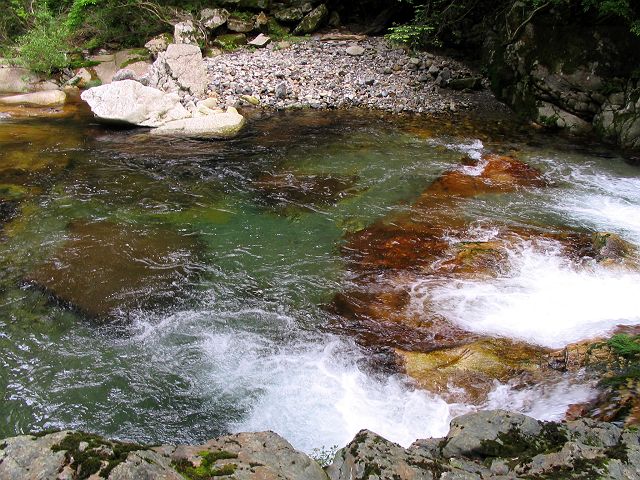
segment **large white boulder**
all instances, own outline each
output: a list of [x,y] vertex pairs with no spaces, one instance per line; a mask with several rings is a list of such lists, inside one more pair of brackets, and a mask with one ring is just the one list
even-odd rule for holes
[[198,116],[169,122],[162,126],[153,130],[151,133],[157,135],[181,136],[198,139],[212,139],[227,138],[235,136],[244,125],[245,121],[244,117],[238,113],[235,108],[229,107],[225,113],[211,113],[207,115]]
[[180,102],[179,96],[174,93],[165,93],[157,89],[145,86],[135,80],[125,80],[92,88],[82,93],[81,98],[88,103],[95,116],[106,121],[118,122],[147,127],[158,127],[166,123],[190,117],[190,113]]

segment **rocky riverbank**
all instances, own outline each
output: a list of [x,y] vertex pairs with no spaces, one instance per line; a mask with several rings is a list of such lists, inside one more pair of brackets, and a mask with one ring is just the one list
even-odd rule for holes
[[110,440],[94,435],[70,431],[13,437],[0,441],[0,479],[60,480],[85,478],[118,480],[133,479],[199,480],[212,478],[310,480],[392,479],[397,480],[424,479],[564,479],[575,478],[640,479],[640,432],[586,419],[563,423],[541,422],[524,415],[498,410],[467,414],[453,420],[448,435],[444,438],[418,440],[406,449],[366,430],[360,431],[349,444],[335,453],[332,463],[322,466],[314,459],[296,450],[285,440],[273,432],[243,433],[213,439],[202,445],[164,445],[151,447]]
[[477,107],[486,102],[493,104],[496,102],[488,92],[478,93],[483,87],[482,78],[463,64],[452,59],[426,52],[412,54],[382,38],[328,33],[298,43],[278,42],[263,49],[246,49],[205,59],[210,80],[209,88],[226,105],[244,104],[276,109],[306,108],[325,109],[360,107],[396,112],[431,113]]

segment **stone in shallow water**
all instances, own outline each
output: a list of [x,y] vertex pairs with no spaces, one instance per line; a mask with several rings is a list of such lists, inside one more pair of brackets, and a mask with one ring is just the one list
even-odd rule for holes
[[126,313],[134,309],[151,307],[171,302],[180,297],[193,275],[192,257],[199,249],[199,243],[192,237],[186,237],[166,229],[144,229],[129,225],[121,225],[105,221],[90,223],[76,221],[69,226],[70,237],[47,262],[37,268],[26,277],[26,281],[45,291],[62,304],[98,320],[105,319],[115,313]]
[[[436,195],[446,195],[462,197],[470,197],[483,194],[496,193],[506,193],[515,191],[521,188],[534,187],[543,187],[547,184],[540,171],[512,157],[492,155],[486,155],[479,161],[470,161],[466,167],[470,170],[458,169],[452,170],[443,174],[422,194],[428,201]],[[472,173],[475,169],[479,170]]]
[[406,373],[418,382],[418,386],[445,396],[449,401],[478,403],[484,403],[496,380],[503,382],[524,372],[535,373],[539,371],[540,359],[545,352],[543,349],[503,339],[482,339],[472,343],[461,346],[427,352],[411,352],[395,350]]
[[171,121],[151,131],[151,134],[156,135],[179,136],[197,139],[220,139],[233,137],[241,130],[245,123],[245,118],[237,112],[235,108],[229,107],[226,112],[222,113],[213,112],[209,114],[201,116]]
[[46,91],[36,92],[5,97],[0,98],[0,104],[9,105],[17,105],[40,106],[46,107],[63,105],[66,100],[66,93],[60,90],[48,90]]
[[303,209],[308,209],[314,206],[331,205],[358,192],[356,186],[357,176],[343,177],[338,177],[330,175],[300,175],[292,173],[279,173],[277,174],[267,174],[261,177],[254,183],[254,187],[258,189],[262,198],[267,204],[277,206],[291,206]]
[[190,116],[189,112],[183,107],[177,94],[167,94],[155,88],[145,86],[133,80],[124,80],[117,82],[92,88],[82,93],[82,99],[88,103],[96,117],[105,121],[116,122],[149,127],[156,127],[171,121],[185,118]]

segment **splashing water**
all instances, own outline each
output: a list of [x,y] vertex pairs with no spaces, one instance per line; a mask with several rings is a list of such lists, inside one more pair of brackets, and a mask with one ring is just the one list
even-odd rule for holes
[[617,271],[596,265],[577,266],[561,255],[559,245],[552,242],[541,242],[536,245],[525,243],[509,251],[510,267],[509,272],[494,279],[456,279],[445,284],[423,281],[412,289],[421,298],[426,296],[437,311],[455,324],[476,333],[512,338],[547,347],[559,348],[571,343],[607,334],[618,325],[632,325],[640,323],[640,298],[634,294],[640,287],[640,274],[636,272]]

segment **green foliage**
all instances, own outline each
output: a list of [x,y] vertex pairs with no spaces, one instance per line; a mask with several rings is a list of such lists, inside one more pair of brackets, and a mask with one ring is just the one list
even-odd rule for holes
[[[97,435],[80,432],[75,432],[68,435],[59,443],[51,447],[51,451],[64,451],[68,461],[72,461],[71,466],[79,473],[76,478],[79,480],[85,479],[99,471],[101,476],[105,478],[108,477],[111,470],[121,463],[125,461],[130,452],[145,449],[141,446],[136,444],[104,440],[103,438]],[[82,443],[87,444],[81,450]],[[102,465],[106,462],[106,466]]]
[[456,40],[467,30],[483,22],[493,23],[497,18],[507,16],[516,8],[526,11],[524,24],[532,18],[527,18],[529,14],[533,16],[549,7],[560,6],[581,10],[587,15],[591,15],[600,21],[615,19],[627,24],[631,32],[640,36],[640,2],[632,0],[524,0],[518,3],[514,0],[398,0],[399,2],[412,5],[414,10],[414,18],[409,24],[392,27],[388,36],[392,40],[412,46],[431,44],[440,45],[445,37],[449,40]]
[[628,361],[637,360],[640,356],[640,335],[633,336],[625,334],[616,334],[610,338],[607,342],[608,345],[614,353]]
[[102,0],[74,0],[69,10],[66,21],[66,26],[70,29],[76,28],[80,26],[84,19],[86,11],[90,6],[94,6],[102,2]]
[[28,32],[18,38],[17,43],[17,62],[38,73],[50,74],[69,65],[68,53],[70,49],[68,29],[44,7],[34,14],[34,23]]
[[415,48],[425,43],[426,38],[435,30],[435,26],[427,25],[408,24],[410,25],[402,25],[391,27],[386,37],[394,42],[408,45]]

